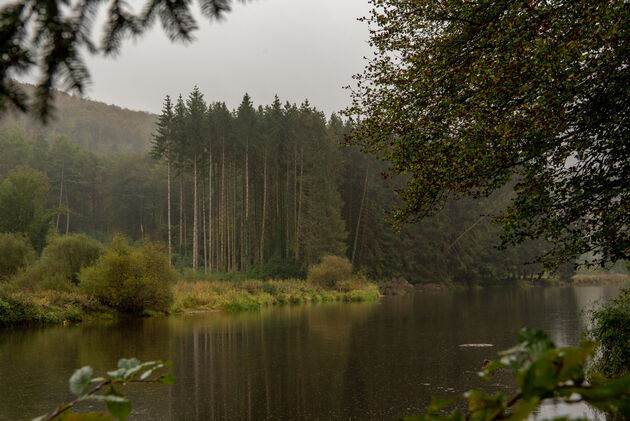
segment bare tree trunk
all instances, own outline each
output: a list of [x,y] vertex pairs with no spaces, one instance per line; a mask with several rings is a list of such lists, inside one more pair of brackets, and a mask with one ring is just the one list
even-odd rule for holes
[[168,253],[169,265],[172,265],[172,238],[171,215],[171,169],[170,146],[167,155],[167,215],[168,247]]
[[358,215],[357,219],[357,223],[355,232],[355,236],[352,255],[351,263],[354,264],[358,241],[361,219],[367,192],[368,181],[369,167],[369,162],[367,163],[364,182],[363,193]]
[[232,207],[233,219],[232,228],[233,232],[232,237],[232,270],[237,270],[237,262],[238,258],[237,251],[237,203],[236,199],[237,195],[237,168],[235,164],[233,167],[233,176],[234,182],[232,198]]
[[204,186],[202,190],[202,211],[203,231],[203,249],[204,269],[204,273],[208,273],[208,253],[207,253],[206,218],[205,193],[206,194],[205,182],[201,184]]
[[262,214],[261,227],[260,250],[260,264],[263,265],[264,263],[264,246],[265,232],[266,212],[267,190],[267,157],[266,150],[265,148],[264,156],[264,160],[263,183],[263,203]]
[[66,230],[65,234],[68,235],[69,233],[70,214],[70,212],[68,196],[67,189],[65,194],[66,198]]
[[[62,165],[60,181],[59,207],[60,209],[62,205],[63,192],[64,178],[64,176],[65,160],[62,160]],[[57,212],[56,222],[56,226],[55,228],[57,232],[59,229],[60,214],[58,213]]]
[[300,223],[302,207],[303,183],[303,154],[300,161],[300,175],[299,188],[298,207],[296,221],[296,228],[295,249],[295,259],[298,260],[300,259]]
[[183,240],[184,238],[183,230],[184,228],[183,215],[183,174],[180,170],[179,177],[179,251],[180,257],[182,254],[184,242]]
[[197,154],[194,154],[193,165],[193,221],[193,270],[197,271],[199,266],[198,263],[198,236],[199,232],[198,203],[198,195],[197,158]]
[[226,208],[225,203],[226,199],[225,192],[225,141],[226,140],[222,139],[222,153],[221,184],[221,188],[220,215],[221,237],[221,242],[220,249],[221,247],[220,257],[222,271],[226,269],[225,247],[226,237],[226,227],[225,214]]
[[242,253],[241,262],[242,270],[248,265],[249,261],[249,192],[249,138],[246,138],[245,169],[245,216],[244,225],[242,222],[241,234],[242,240],[242,248],[245,251]]
[[286,189],[284,197],[285,197],[285,207],[284,205],[285,213],[286,232],[285,241],[285,258],[288,258],[290,253],[290,206],[289,193],[290,195],[290,163],[287,158],[286,167]]
[[230,191],[229,173],[230,167],[228,164],[228,177],[227,186],[228,184],[226,195],[226,239],[227,237],[226,246],[226,267],[229,272],[231,269],[231,250],[232,252],[231,245],[231,206],[230,194],[229,189]]
[[294,235],[296,235],[297,229],[297,146],[294,145],[294,172],[293,195],[293,213],[294,231]]
[[209,185],[208,201],[208,253],[210,260],[210,271],[212,271],[214,267],[213,262],[214,258],[213,254],[213,249],[212,245],[214,232],[212,228],[212,147],[210,147],[210,155],[208,167],[208,187]]

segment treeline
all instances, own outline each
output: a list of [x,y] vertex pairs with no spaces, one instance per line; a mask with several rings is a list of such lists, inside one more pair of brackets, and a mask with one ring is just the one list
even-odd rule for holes
[[[166,162],[168,186],[173,171],[178,186],[177,209],[175,220],[177,224],[176,247],[180,255],[191,253],[192,267],[223,271],[248,270],[255,265],[263,266],[270,258],[285,262],[315,263],[325,254],[344,254],[347,234],[341,212],[340,179],[341,155],[332,126],[328,126],[324,115],[306,103],[301,105],[281,104],[277,96],[271,105],[255,109],[247,94],[235,112],[230,112],[222,102],[207,105],[196,87],[185,102],[180,95],[175,105],[166,97],[152,153]],[[187,250],[188,239],[184,217],[186,205],[192,217],[190,250]],[[192,197],[185,195],[184,174],[192,178]],[[167,201],[170,210],[172,199],[168,194]]]
[[329,118],[306,102],[299,106],[276,99],[271,105],[255,107],[247,94],[236,110],[229,110],[223,102],[207,103],[197,88],[185,99],[165,100],[150,154],[99,155],[83,150],[64,138],[48,138],[41,134],[30,136],[18,129],[0,131],[0,176],[5,177],[10,170],[23,165],[41,171],[47,180],[47,208],[56,210],[51,224],[59,233],[84,232],[103,241],[119,231],[135,241],[150,239],[170,243],[172,263],[178,268],[191,267],[209,271],[244,271],[255,277],[304,277],[306,266],[318,262],[324,254],[345,255],[357,270],[375,279],[405,278],[412,282],[446,281],[475,284],[529,278],[539,272],[537,265],[526,265],[543,245],[539,243],[497,251],[498,229],[487,215],[499,212],[510,197],[499,194],[487,199],[450,201],[442,213],[429,220],[403,227],[398,234],[386,220],[386,211],[394,206],[397,180],[383,179],[384,163],[341,144],[351,126],[334,115]]

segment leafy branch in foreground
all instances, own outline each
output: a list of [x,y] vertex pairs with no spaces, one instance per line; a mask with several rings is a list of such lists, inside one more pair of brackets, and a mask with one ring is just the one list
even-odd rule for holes
[[[120,359],[116,370],[107,372],[107,377],[93,377],[93,369],[89,366],[85,366],[75,371],[69,380],[69,390],[78,397],[70,402],[61,405],[53,412],[36,418],[31,421],[110,421],[114,419],[124,421],[130,413],[132,408],[131,402],[113,386],[118,385],[125,385],[129,383],[160,383],[172,386],[175,382],[173,374],[164,374],[157,376],[153,375],[163,368],[172,366],[171,362],[151,361],[142,363],[136,358],[130,359]],[[81,401],[100,401],[105,403],[107,410],[111,416],[103,413],[72,413],[73,407]]]
[[[46,122],[53,106],[53,88],[60,82],[67,88],[82,93],[90,75],[82,56],[82,52],[112,56],[119,52],[123,40],[130,37],[137,38],[159,20],[164,31],[171,41],[191,42],[198,25],[190,1],[150,0],[139,2],[88,0],[69,1],[65,0],[18,0],[4,3],[0,9],[0,114],[10,105],[25,112],[28,108],[26,92],[12,78],[36,69],[40,70],[41,76],[36,88],[34,110],[39,118]],[[199,6],[202,16],[211,20],[220,19],[231,9],[232,0],[199,0]],[[102,24],[96,24],[98,13],[104,13],[106,21]],[[95,39],[94,32],[101,33],[100,41]]]
[[[488,364],[479,375],[488,381],[497,369],[508,368],[513,372],[519,388],[517,393],[510,397],[502,392],[492,395],[479,390],[472,390],[461,395],[448,398],[433,398],[425,414],[401,418],[406,421],[441,420],[475,420],[479,421],[502,420],[518,421],[527,419],[532,412],[546,399],[557,399],[569,404],[585,402],[602,411],[615,414],[630,415],[630,375],[613,379],[609,379],[597,373],[590,373],[590,383],[585,381],[585,367],[587,360],[594,352],[598,342],[584,341],[577,347],[557,348],[544,331],[524,328],[519,334],[519,344],[513,348],[499,354],[501,358]],[[462,399],[468,399],[468,414],[456,410],[444,416],[444,409]]]

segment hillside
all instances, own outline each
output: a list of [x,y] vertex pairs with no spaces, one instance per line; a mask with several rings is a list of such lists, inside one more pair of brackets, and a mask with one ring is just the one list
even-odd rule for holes
[[148,149],[157,116],[146,112],[130,110],[87,99],[57,91],[55,102],[54,118],[45,126],[25,114],[17,113],[7,113],[0,118],[0,129],[14,126],[18,126],[31,136],[41,132],[48,138],[66,136],[70,141],[87,150],[98,153],[120,153],[141,152]]

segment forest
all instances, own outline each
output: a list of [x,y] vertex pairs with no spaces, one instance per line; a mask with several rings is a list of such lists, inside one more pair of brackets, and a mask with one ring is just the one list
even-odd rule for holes
[[[404,177],[385,178],[386,163],[344,143],[351,124],[334,114],[328,118],[306,100],[300,106],[275,98],[272,104],[256,107],[246,93],[237,109],[231,110],[222,102],[207,102],[197,87],[186,96],[172,100],[166,96],[160,117],[146,117],[156,122],[148,139],[138,139],[139,126],[127,127],[115,121],[134,121],[134,112],[116,109],[117,119],[109,119],[130,145],[146,145],[141,151],[121,153],[114,140],[108,151],[106,141],[97,148],[82,133],[59,127],[28,126],[6,118],[0,137],[0,175],[4,181],[17,171],[32,171],[40,175],[45,187],[44,208],[52,214],[53,231],[60,233],[84,233],[103,242],[119,232],[135,242],[154,240],[169,246],[169,257],[176,268],[220,272],[243,272],[254,278],[304,278],[308,266],[318,262],[325,255],[347,256],[356,271],[378,281],[401,277],[412,283],[452,282],[470,285],[530,279],[541,271],[533,261],[545,245],[540,240],[504,250],[498,250],[500,229],[491,221],[511,199],[507,188],[479,201],[468,198],[448,201],[439,215],[397,228],[390,223],[388,211],[399,203],[394,191],[404,184]],[[86,124],[103,119],[103,107],[85,106],[82,119]],[[59,121],[67,121],[77,107],[61,105],[58,109]]]

